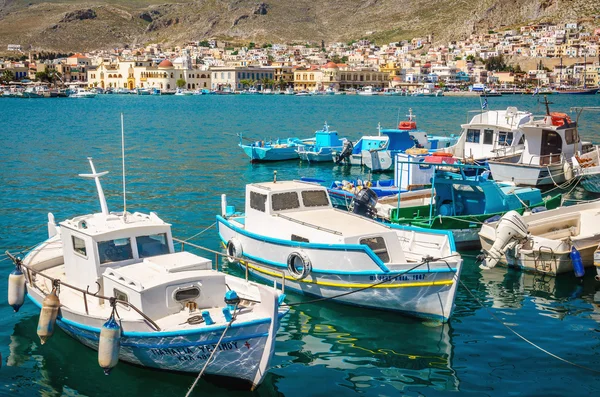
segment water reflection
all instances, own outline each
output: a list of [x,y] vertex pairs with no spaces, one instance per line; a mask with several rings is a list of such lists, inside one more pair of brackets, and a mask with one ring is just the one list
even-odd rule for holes
[[[450,324],[426,323],[401,317],[396,314],[348,307],[333,303],[321,303],[317,305],[298,306],[289,313],[280,336],[283,343],[277,345],[280,357],[284,352],[288,362],[281,367],[301,363],[308,367],[321,366],[329,370],[340,370],[347,374],[343,379],[352,389],[364,391],[369,388],[391,387],[402,392],[409,386],[425,386],[440,390],[458,390],[459,382],[452,367],[453,347],[451,341],[452,328]],[[280,348],[287,347],[287,352]]]

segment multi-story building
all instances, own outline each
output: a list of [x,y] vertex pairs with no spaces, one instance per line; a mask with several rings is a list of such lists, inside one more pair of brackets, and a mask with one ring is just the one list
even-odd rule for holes
[[242,82],[242,80],[254,81],[256,86],[260,87],[264,86],[267,79],[274,83],[275,69],[270,67],[249,66],[241,67],[217,66],[210,68],[211,80],[211,88],[214,90],[220,90],[227,87],[233,90],[240,90],[244,89]]

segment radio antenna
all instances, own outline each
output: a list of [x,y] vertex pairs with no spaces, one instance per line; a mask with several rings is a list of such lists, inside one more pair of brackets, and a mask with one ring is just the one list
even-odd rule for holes
[[122,112],[121,115],[121,122],[122,154],[122,161],[123,181],[122,179],[123,187],[123,203],[124,207],[123,212],[123,218],[125,222],[126,220],[126,184],[125,161],[125,156],[124,133],[124,117]]

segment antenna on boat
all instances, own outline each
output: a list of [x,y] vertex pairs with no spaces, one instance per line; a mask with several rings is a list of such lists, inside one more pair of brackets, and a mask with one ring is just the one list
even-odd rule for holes
[[273,172],[273,183],[276,183],[277,181],[277,172],[275,169]]
[[378,136],[381,136],[381,124],[379,121],[378,125],[377,130],[378,128]]
[[123,218],[126,222],[126,185],[125,162],[125,157],[124,134],[124,117],[122,112],[121,114],[121,129],[122,137],[121,135],[122,141],[122,163],[123,177],[122,175],[123,181],[122,180],[123,186],[123,203],[124,207],[123,212]]
[[109,213],[106,201],[100,181],[100,177],[108,174],[108,171],[97,173],[94,165],[92,157],[88,157],[92,172],[91,174],[79,174],[80,177],[86,178],[95,179],[96,187],[97,187],[98,195],[101,207],[102,214],[108,215]]
[[409,114],[405,116],[408,118],[408,121],[412,121],[414,120],[412,119],[417,117],[413,115],[412,108],[409,108]]
[[546,109],[546,114],[547,116],[550,115],[549,105],[553,103],[551,102],[549,102],[546,95],[544,97],[544,102]]

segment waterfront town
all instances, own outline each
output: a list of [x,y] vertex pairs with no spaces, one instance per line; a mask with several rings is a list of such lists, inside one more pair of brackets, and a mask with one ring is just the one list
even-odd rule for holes
[[107,51],[58,55],[21,47],[17,44],[9,45],[4,59],[0,59],[0,84],[44,82],[63,87],[77,85],[86,89],[131,91],[142,89],[153,89],[166,92],[178,89],[209,92],[223,89],[239,92],[247,89],[280,91],[289,90],[314,92],[328,90],[336,91],[359,90],[369,86],[378,91],[393,89],[412,92],[426,85],[456,90],[477,84],[500,89],[531,88],[598,87],[600,71],[600,28],[585,28],[576,23],[526,25],[515,29],[471,35],[467,40],[437,44],[433,35],[378,46],[367,39],[343,43],[284,44],[251,42],[241,46],[219,40],[190,42],[178,47],[166,48],[156,43],[140,48],[120,48]]

